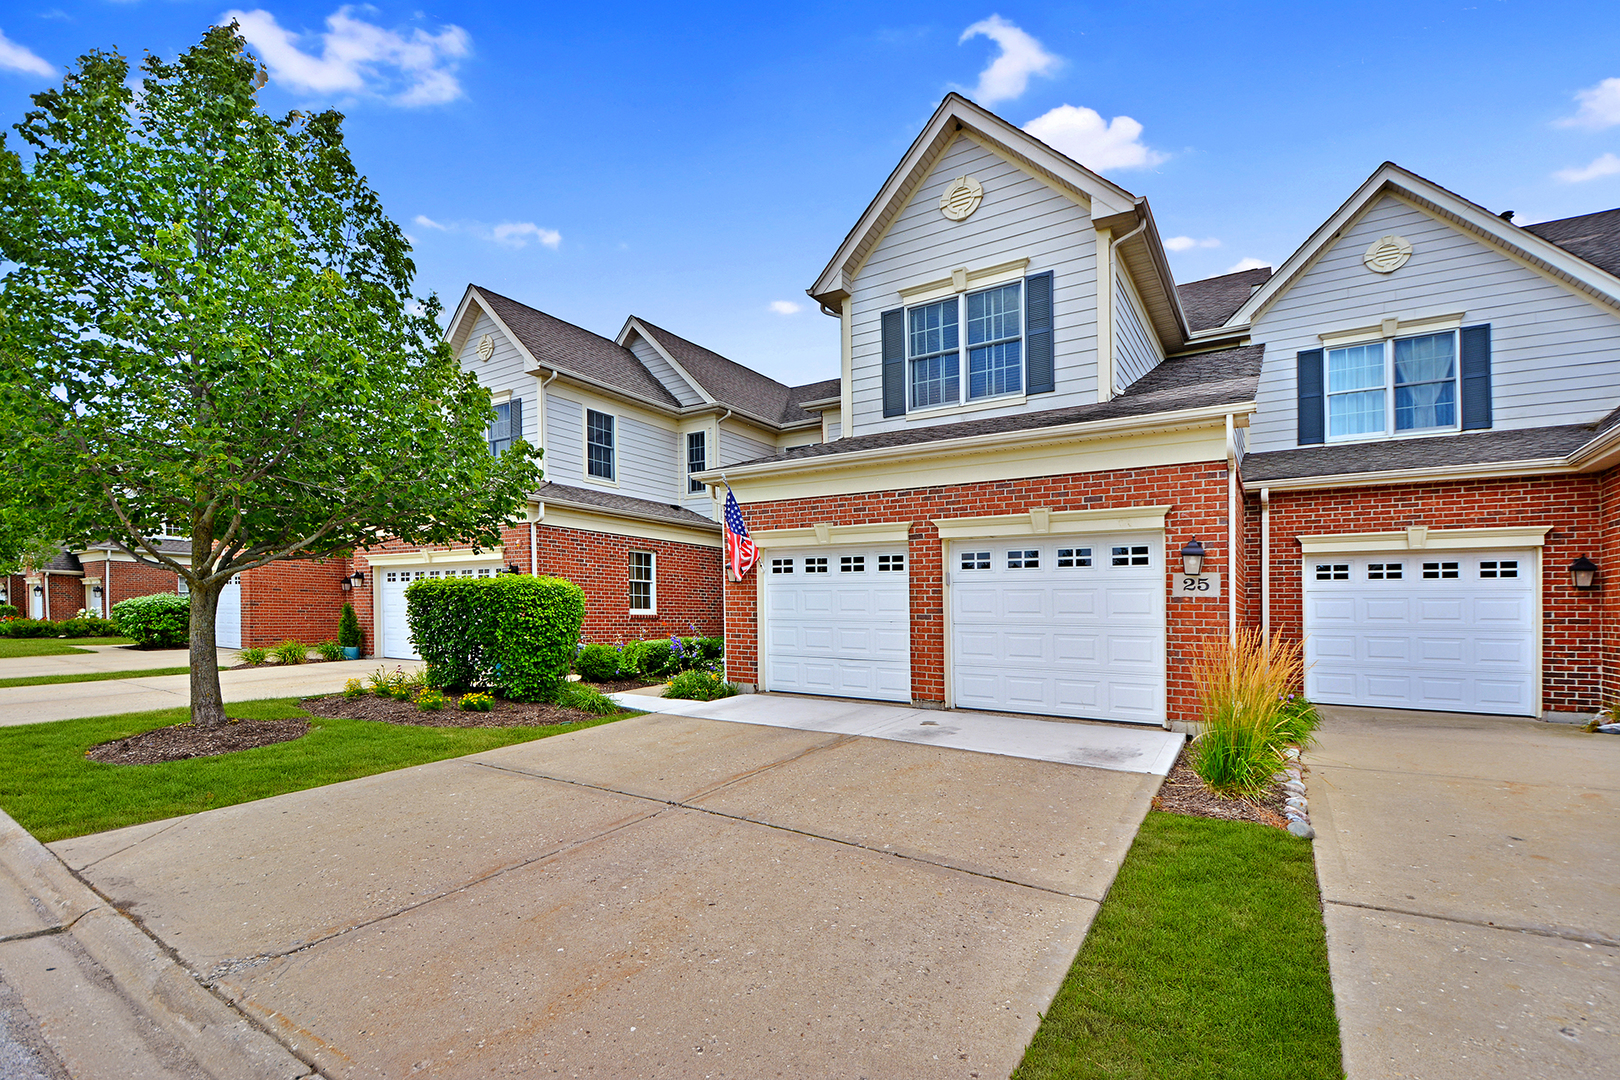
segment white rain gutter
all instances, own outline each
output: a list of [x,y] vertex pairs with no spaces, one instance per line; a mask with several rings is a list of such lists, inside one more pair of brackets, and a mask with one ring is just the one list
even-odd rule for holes
[[[555,369],[549,377],[541,381],[538,405],[537,429],[543,453],[544,445],[545,419],[547,410],[546,401],[546,388],[562,373]],[[529,527],[530,571],[531,576],[538,576],[537,525],[540,514],[543,514],[543,504],[539,504],[536,512],[530,514]]]

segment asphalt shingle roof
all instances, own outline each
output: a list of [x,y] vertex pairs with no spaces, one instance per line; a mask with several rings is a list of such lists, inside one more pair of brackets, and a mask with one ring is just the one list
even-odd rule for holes
[[1572,254],[1616,276],[1620,276],[1620,207],[1584,215],[1523,226],[1526,230],[1568,251]]
[[678,407],[678,401],[641,363],[631,351],[610,340],[480,286],[475,286],[497,316],[518,338],[525,349],[543,366],[564,371],[670,407]]
[[1484,464],[1563,457],[1591,440],[1598,431],[1593,425],[1582,424],[1527,429],[1497,430],[1379,442],[1318,446],[1250,454],[1244,457],[1240,468],[1246,484],[1320,476],[1370,474],[1407,469]]
[[1253,400],[1263,353],[1262,346],[1246,346],[1166,360],[1111,401],[983,419],[889,431],[793,448],[776,455],[744,463],[781,462],[827,457],[867,450],[920,444],[953,439],[1211,406],[1240,404]]
[[533,497],[548,502],[656,518],[674,523],[719,531],[720,523],[685,508],[672,504],[664,504],[603,491],[585,489],[553,483],[546,483],[540,487]]
[[771,422],[780,424],[814,419],[796,403],[808,399],[793,397],[791,388],[773,379],[659,327],[637,316],[637,320],[703,389],[718,402]]
[[1274,273],[1270,267],[1263,267],[1231,273],[1178,285],[1177,293],[1191,330],[1198,331],[1222,325],[1247,301],[1257,287],[1266,283]]
[[790,388],[790,401],[797,406],[806,402],[838,398],[841,390],[841,379],[833,378]]

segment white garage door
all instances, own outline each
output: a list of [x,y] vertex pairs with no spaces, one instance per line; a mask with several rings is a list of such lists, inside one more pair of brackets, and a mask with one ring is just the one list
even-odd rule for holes
[[378,605],[377,622],[379,627],[377,636],[381,657],[399,659],[421,659],[412,642],[406,607],[405,588],[416,580],[452,577],[489,577],[502,567],[498,559],[484,565],[456,565],[452,567],[433,567],[428,565],[392,566],[377,569],[376,596]]
[[949,564],[953,690],[956,707],[1162,724],[1166,713],[1164,540],[1159,534],[954,542]]
[[[217,604],[215,629],[216,647],[223,648],[239,649],[243,646],[242,628],[241,580],[239,576],[232,576],[221,591]],[[189,597],[189,587],[182,578],[177,583],[177,593]]]
[[766,647],[762,682],[768,690],[910,702],[909,573],[904,546],[889,547],[820,548],[797,551],[768,551],[762,556],[759,569],[764,578]]
[[1303,565],[1308,698],[1321,703],[1530,716],[1539,714],[1534,694],[1536,670],[1536,552],[1523,550],[1482,553],[1405,553],[1368,556],[1310,556]]

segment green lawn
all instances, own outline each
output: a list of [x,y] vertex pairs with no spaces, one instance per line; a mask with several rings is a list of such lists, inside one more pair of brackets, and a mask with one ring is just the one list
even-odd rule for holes
[[1160,1080],[1339,1080],[1343,1075],[1320,903],[1309,843],[1267,826],[1150,812],[1064,984],[1035,1035],[1013,1080],[1089,1078]]
[[[225,806],[596,726],[618,718],[614,716],[552,727],[458,728],[417,727],[356,720],[310,717],[312,731],[295,741],[212,757],[143,766],[107,765],[86,760],[83,753],[96,744],[188,719],[189,709],[175,709],[0,728],[0,807],[44,842]],[[308,716],[293,698],[231,704],[230,713],[241,719],[274,719]]]
[[[0,679],[0,688],[99,681],[130,678],[188,674],[190,670],[189,665],[150,669],[141,669],[111,672],[88,672]],[[220,671],[231,670],[225,667],[218,667]]]
[[71,639],[55,638],[0,638],[0,659],[7,658],[87,653],[87,649],[74,647],[85,645],[109,645],[132,644],[132,639],[121,637]]

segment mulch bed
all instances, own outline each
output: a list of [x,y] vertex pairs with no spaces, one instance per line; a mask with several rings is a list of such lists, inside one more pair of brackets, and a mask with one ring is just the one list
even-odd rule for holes
[[492,711],[485,713],[459,710],[449,694],[445,709],[434,711],[421,711],[411,702],[367,694],[356,698],[347,698],[341,695],[304,699],[299,704],[309,712],[318,716],[357,719],[418,726],[471,728],[481,727],[546,726],[598,719],[594,714],[548,704],[515,702],[496,698]]
[[217,755],[290,741],[301,737],[308,732],[310,724],[302,719],[276,720],[231,720],[222,730],[205,730],[192,723],[169,726],[92,747],[85,755],[89,760],[104,763],[127,765],[151,764]]
[[663,685],[665,680],[653,680],[633,678],[606,682],[583,682],[579,685],[588,686],[605,695],[620,692],[656,685]]
[[[268,668],[290,665],[284,665],[272,657],[261,664],[253,664],[243,661],[232,666],[227,670],[240,670],[248,668]],[[302,663],[289,666],[300,666],[342,661],[328,661],[321,658],[312,657]]]
[[1254,802],[1223,797],[1206,790],[1202,781],[1188,764],[1188,749],[1185,745],[1152,803],[1152,809],[1193,816],[1256,823],[1286,829],[1288,821],[1284,814],[1286,794],[1281,781],[1275,782],[1261,799]]

